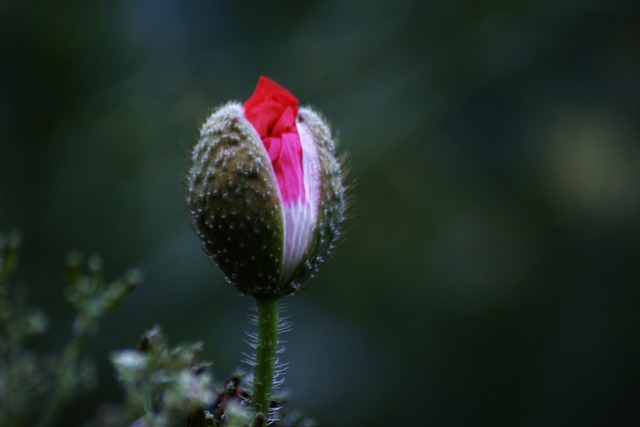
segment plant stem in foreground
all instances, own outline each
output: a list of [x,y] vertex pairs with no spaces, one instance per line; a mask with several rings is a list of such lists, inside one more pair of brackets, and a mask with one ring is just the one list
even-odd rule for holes
[[72,370],[77,362],[78,356],[86,341],[87,336],[84,334],[80,334],[73,337],[71,341],[66,346],[62,353],[61,359],[59,365],[56,370],[55,382],[49,398],[41,413],[40,418],[36,427],[47,427],[52,424],[61,406],[69,397],[74,395],[74,391],[69,389],[68,383],[70,378],[73,378]]
[[256,297],[258,310],[258,340],[256,352],[256,364],[254,374],[254,386],[252,399],[254,408],[257,414],[262,414],[265,420],[268,420],[271,397],[272,386],[273,387],[276,358],[276,353],[278,342],[278,326],[279,324],[278,297]]

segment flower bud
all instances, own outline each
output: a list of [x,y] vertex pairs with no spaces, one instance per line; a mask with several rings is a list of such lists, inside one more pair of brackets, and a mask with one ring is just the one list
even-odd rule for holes
[[267,78],[261,76],[253,96],[243,105],[233,101],[215,110],[202,127],[200,138],[193,152],[193,163],[189,173],[189,190],[188,203],[197,234],[205,250],[222,270],[228,280],[239,292],[256,296],[283,296],[297,291],[325,260],[340,234],[345,212],[345,201],[341,167],[334,154],[335,147],[327,123],[310,108],[298,108],[298,100],[286,90]]

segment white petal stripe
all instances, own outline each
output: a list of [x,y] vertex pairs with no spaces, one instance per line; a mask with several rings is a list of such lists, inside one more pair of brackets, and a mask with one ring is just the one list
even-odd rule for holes
[[304,182],[306,197],[305,202],[297,201],[284,206],[284,258],[281,281],[286,283],[300,263],[308,248],[317,224],[319,204],[320,178],[320,165],[312,133],[303,122],[297,125],[303,151],[302,155]]

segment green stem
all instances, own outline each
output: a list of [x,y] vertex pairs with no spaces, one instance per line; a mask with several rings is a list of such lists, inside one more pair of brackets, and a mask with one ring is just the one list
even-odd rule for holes
[[258,340],[256,352],[256,363],[254,375],[253,406],[257,414],[261,414],[266,421],[268,419],[274,376],[276,357],[276,353],[278,342],[278,326],[279,322],[278,301],[278,297],[257,297],[258,317]]
[[62,404],[69,396],[71,392],[69,386],[66,382],[75,374],[70,373],[77,361],[78,356],[86,340],[86,335],[75,335],[72,339],[66,346],[62,353],[59,365],[56,370],[56,375],[54,387],[37,423],[37,427],[46,427],[52,424],[56,415]]

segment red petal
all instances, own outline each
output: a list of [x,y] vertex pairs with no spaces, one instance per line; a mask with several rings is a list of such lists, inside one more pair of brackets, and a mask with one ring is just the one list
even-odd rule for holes
[[244,107],[245,111],[247,111],[258,105],[267,101],[271,101],[281,106],[283,111],[287,107],[291,107],[294,111],[294,116],[297,116],[298,112],[298,100],[287,90],[272,80],[264,76],[261,76],[254,92],[252,96],[245,102]]
[[245,117],[254,127],[262,139],[272,135],[272,129],[282,114],[282,106],[272,101],[266,101],[256,105],[249,110],[245,109]]
[[244,104],[245,117],[253,126],[259,134],[268,153],[274,170],[283,201],[287,204],[298,200],[305,201],[305,195],[302,158],[302,148],[296,124],[296,119],[298,112],[298,100],[289,92],[273,81],[265,77],[260,77],[254,93]]

